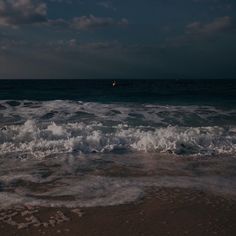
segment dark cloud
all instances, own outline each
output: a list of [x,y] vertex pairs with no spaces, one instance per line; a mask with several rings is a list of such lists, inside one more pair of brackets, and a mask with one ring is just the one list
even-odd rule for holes
[[219,17],[215,19],[211,22],[207,23],[204,24],[198,21],[191,23],[186,26],[186,33],[190,35],[204,36],[208,36],[222,32],[231,30],[233,27],[233,22],[232,17],[228,16],[223,16],[225,17]]
[[186,25],[184,30],[184,34],[176,37],[170,38],[167,39],[165,44],[161,45],[164,47],[178,47],[186,45],[193,44],[194,42],[211,40],[216,39],[224,34],[229,33],[234,31],[235,27],[235,23],[232,17],[228,16],[224,16],[222,17],[218,17],[209,22],[205,23],[203,23],[199,21],[192,22]]
[[75,18],[69,20],[59,19],[51,20],[50,18],[46,23],[45,21],[45,25],[53,27],[66,28],[68,28],[76,30],[91,30],[107,28],[114,27],[124,26],[128,25],[128,20],[125,18],[119,19],[121,20],[116,20],[110,17],[97,17],[93,15],[88,15],[90,16],[86,16],[74,17]]
[[72,4],[73,2],[73,0],[49,0],[50,2],[55,3],[59,3]]
[[[52,19],[48,19],[47,14],[47,7],[46,3],[45,3],[40,0],[0,0],[0,26],[9,27],[17,27],[21,25],[34,24],[40,24],[49,26],[58,27],[70,28],[80,30],[86,30],[102,28],[110,27],[123,26],[128,24],[128,20],[124,18],[119,20],[116,20],[110,17],[97,17],[93,15],[83,16],[77,17],[71,18],[73,19],[66,20],[62,18]],[[59,0],[55,2],[60,2]]]
[[102,1],[97,3],[98,5],[107,9],[111,9],[115,11],[116,9],[111,1]]
[[68,27],[70,24],[70,22],[65,20],[61,18],[57,18],[59,19],[53,19],[55,20],[48,19],[47,23],[46,21],[45,24],[45,25],[55,27]]
[[128,24],[128,20],[124,18],[120,20],[117,21],[112,18],[108,17],[98,17],[91,15],[87,16],[85,16],[77,17],[72,20],[72,22],[71,26],[76,29],[83,30],[93,29],[116,26],[121,26],[126,25]]
[[47,16],[47,8],[46,4],[40,1],[36,0],[0,0],[0,26],[12,26],[14,27],[19,25],[28,24],[41,23],[47,21],[46,14]]
[[77,39],[73,38],[71,39],[61,39],[53,41],[51,41],[45,44],[41,45],[40,46],[47,50],[58,51],[67,51],[72,50],[74,51],[78,49],[78,44]]

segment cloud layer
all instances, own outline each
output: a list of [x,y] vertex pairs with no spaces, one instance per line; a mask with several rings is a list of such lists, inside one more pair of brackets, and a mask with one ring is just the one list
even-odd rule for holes
[[78,17],[74,17],[68,20],[62,18],[54,19],[48,19],[47,12],[47,4],[39,0],[0,0],[0,26],[9,27],[16,27],[21,25],[34,24],[44,24],[50,26],[68,27],[79,30],[88,30],[102,28],[110,27],[123,26],[128,24],[128,20],[124,18],[120,19],[121,20],[116,20],[110,17],[97,17],[91,14],[87,16],[86,15]]
[[47,21],[46,14],[47,16],[47,8],[46,4],[40,1],[36,0],[35,1],[31,0],[0,0],[0,26],[15,26],[27,24],[41,23]]
[[224,16],[222,17],[218,17],[209,22],[205,23],[198,21],[193,22],[188,24],[185,26],[183,34],[172,38],[169,38],[165,41],[167,41],[166,45],[163,46],[165,47],[173,46],[175,47],[179,47],[187,45],[196,43],[197,42],[202,42],[210,40],[219,38],[222,36],[234,31],[235,27],[235,24],[233,18],[229,16]]
[[92,15],[87,16],[77,17],[72,20],[72,27],[82,30],[92,29],[108,27],[115,26],[119,26],[126,25],[128,24],[128,20],[124,18],[120,20],[117,21],[112,18],[108,17],[96,17]]
[[202,36],[209,36],[218,33],[230,30],[233,28],[233,22],[231,17],[229,16],[225,16],[223,17],[219,17],[215,19],[211,22],[204,24],[200,22],[194,22],[186,26],[186,31],[188,34]]

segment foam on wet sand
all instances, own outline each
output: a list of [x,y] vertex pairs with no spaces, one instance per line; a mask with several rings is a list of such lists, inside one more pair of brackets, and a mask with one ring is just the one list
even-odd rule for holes
[[189,190],[178,188],[153,188],[146,197],[134,203],[116,206],[104,207],[76,208],[51,208],[24,206],[5,209],[0,211],[0,227],[1,235],[55,235],[100,235],[104,236],[113,235],[142,235],[146,236],[155,235],[223,235],[235,235],[236,229],[234,222],[236,215],[236,201],[195,190]]

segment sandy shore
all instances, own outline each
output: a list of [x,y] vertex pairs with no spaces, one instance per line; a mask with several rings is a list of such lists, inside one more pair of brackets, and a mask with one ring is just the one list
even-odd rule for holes
[[123,236],[142,235],[146,236],[161,235],[186,235],[207,236],[214,235],[227,236],[236,235],[236,226],[235,222],[236,216],[236,201],[202,192],[193,190],[175,189],[154,189],[148,196],[138,202],[117,206],[106,207],[84,208],[69,209],[63,208],[48,208],[27,206],[4,210],[0,210],[0,236],[13,235],[21,236],[34,235],[59,235],[104,236]]

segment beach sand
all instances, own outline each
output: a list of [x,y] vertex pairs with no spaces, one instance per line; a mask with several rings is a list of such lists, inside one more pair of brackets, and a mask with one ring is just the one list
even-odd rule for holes
[[17,207],[10,209],[0,210],[0,236],[6,236],[15,235],[19,236],[36,235],[68,235],[72,236],[76,235],[87,236],[133,236],[141,235],[145,236],[164,235],[186,235],[207,236],[214,235],[227,236],[236,235],[236,201],[229,198],[214,195],[204,192],[195,190],[174,188],[176,189],[170,189],[161,188],[151,190],[144,198],[136,202],[117,206],[82,208],[75,208],[71,209],[65,208],[50,208],[26,206],[22,207]]

